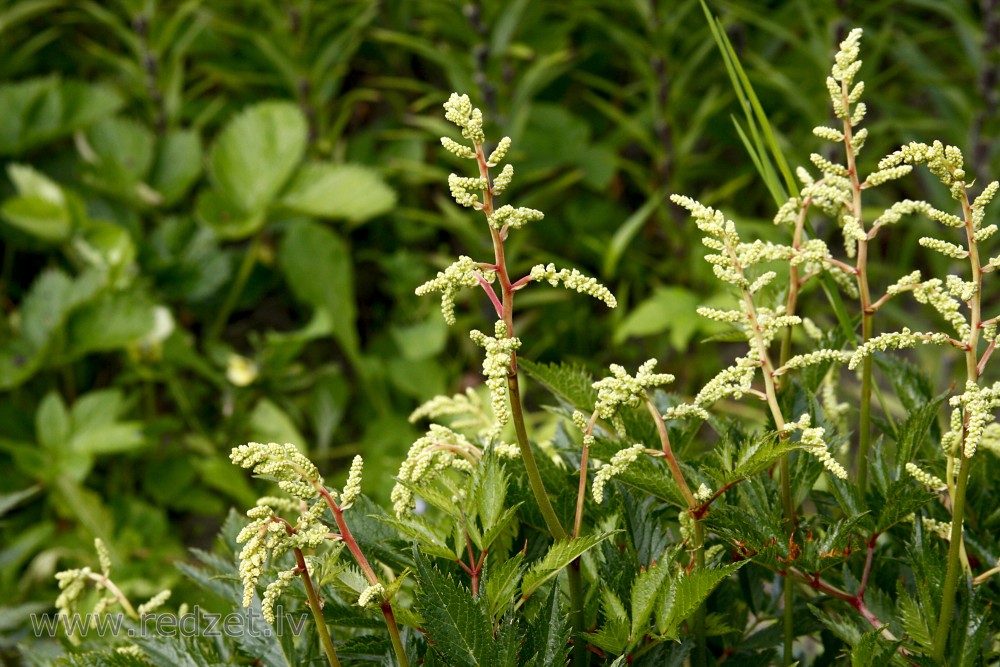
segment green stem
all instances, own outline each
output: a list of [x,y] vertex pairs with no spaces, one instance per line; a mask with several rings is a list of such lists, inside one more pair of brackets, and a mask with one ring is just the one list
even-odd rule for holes
[[408,667],[408,659],[406,656],[405,648],[395,619],[391,604],[387,601],[382,603],[381,607],[395,652],[400,667]]
[[218,340],[231,313],[248,280],[256,261],[262,241],[262,233],[257,233],[253,238],[243,257],[236,276],[218,312],[209,329],[206,338],[210,343]]
[[947,567],[943,591],[941,609],[933,641],[933,658],[938,662],[943,664],[955,604],[959,573],[961,569],[960,552],[963,541],[962,526],[964,516],[966,489],[970,468],[970,460],[962,455],[953,507],[952,526],[948,555]]
[[529,483],[549,532],[556,540],[567,540],[568,536],[555,513],[542,479],[532,450],[529,442],[525,426],[517,373],[513,372],[508,378],[508,387],[512,419],[521,455],[528,477]]
[[[791,665],[794,661],[793,649],[794,639],[794,588],[786,577],[783,587],[783,657],[784,665]],[[790,466],[787,454],[780,459],[781,496],[784,516],[789,526],[790,531],[795,532],[794,509],[791,486]]]
[[[965,444],[970,416],[966,410],[962,442],[957,446],[960,459],[957,483],[952,499],[952,527],[940,614],[933,641],[933,658],[939,662],[943,662],[954,609],[960,571],[964,570],[964,550],[963,527],[966,499],[966,492],[971,464],[970,458],[965,455]],[[982,319],[981,308],[982,278],[983,274],[975,234],[975,229],[967,191],[963,184],[962,191],[962,202],[972,278],[978,288],[969,303],[971,313],[970,330],[966,354],[967,382],[978,383],[979,375],[978,344]]]
[[297,548],[294,550],[297,561],[299,573],[303,581],[307,596],[309,606],[312,612],[321,641],[331,667],[340,667],[341,664],[339,660],[323,614],[321,604],[310,576],[301,550]]
[[[693,667],[708,667],[708,657],[706,627],[706,610],[704,602],[698,607],[693,618],[693,630],[696,642],[694,659],[692,663]],[[694,518],[694,532],[693,541],[696,569],[700,571],[704,570],[705,564],[704,539],[704,527],[702,521]]]
[[587,651],[587,644],[584,638],[584,597],[581,568],[581,561],[579,557],[571,563],[567,569],[570,599],[570,618],[573,631],[573,667],[586,667],[589,662],[589,655]]

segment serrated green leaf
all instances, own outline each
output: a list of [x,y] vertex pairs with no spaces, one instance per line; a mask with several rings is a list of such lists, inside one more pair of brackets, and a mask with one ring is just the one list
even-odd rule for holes
[[907,477],[891,483],[888,488],[884,497],[878,503],[878,512],[875,523],[875,528],[880,533],[905,520],[916,511],[935,499],[936,495],[928,491]]
[[362,222],[392,210],[396,202],[396,194],[373,169],[360,165],[320,163],[313,162],[303,165],[298,171],[282,197],[281,204],[298,213],[323,218],[343,219],[353,223]]
[[477,515],[484,534],[493,528],[503,511],[507,493],[508,478],[505,470],[491,450],[477,465],[474,476],[472,501],[476,503]]
[[946,392],[925,403],[918,408],[909,412],[907,418],[902,423],[899,428],[896,446],[896,472],[899,477],[904,476],[905,465],[912,461],[930,432],[936,420],[941,405],[948,396]]
[[485,575],[485,591],[488,607],[491,617],[496,618],[514,603],[523,571],[522,565],[524,558],[524,552],[518,552],[511,557],[498,564],[495,557],[487,559]]
[[247,215],[262,211],[274,200],[301,161],[306,146],[308,130],[306,121],[300,109],[288,101],[266,101],[254,105],[242,111],[225,126],[213,145],[209,158],[209,175],[213,184],[225,201],[231,202]]
[[699,608],[721,581],[747,563],[745,560],[714,569],[699,570],[688,574],[682,570],[679,574],[670,581],[670,585],[661,589],[661,593],[657,600],[656,614],[657,628],[662,637],[676,638],[681,624]]
[[657,602],[661,589],[670,572],[670,564],[662,564],[643,569],[634,580],[631,592],[631,636],[632,642],[645,635],[647,625]]
[[899,618],[907,637],[917,645],[928,649],[932,647],[932,631],[928,623],[929,617],[923,610],[916,599],[911,596],[901,584],[898,591],[896,604]]
[[546,581],[555,576],[565,567],[584,553],[607,539],[618,531],[610,531],[602,533],[585,535],[573,540],[564,540],[555,542],[550,548],[544,557],[532,565],[524,577],[522,584],[522,597],[527,599]]
[[851,651],[851,667],[868,667],[872,665],[882,665],[887,664],[894,653],[898,642],[890,643],[880,636],[880,629],[874,629],[865,633]]
[[556,667],[567,664],[571,631],[567,612],[562,607],[559,586],[552,586],[543,607],[539,618],[533,627],[534,631],[531,635],[533,654],[531,663],[537,667]]
[[429,564],[418,549],[414,548],[414,559],[417,565],[421,586],[417,601],[417,609],[424,620],[424,630],[431,643],[431,648],[450,664],[462,666],[475,667],[489,663],[494,641],[492,626],[480,600],[473,597],[468,589],[453,581],[451,577],[441,572]]
[[529,376],[544,386],[551,392],[569,402],[573,407],[586,411],[591,411],[596,401],[597,393],[592,386],[594,379],[581,367],[565,364],[550,364],[538,363],[518,358],[518,366],[526,371]]
[[398,518],[387,515],[373,515],[375,519],[394,528],[403,535],[419,543],[423,552],[430,555],[449,560],[456,560],[461,555],[448,546],[444,539],[436,532],[432,526],[416,517]]
[[782,457],[799,448],[798,444],[790,442],[787,438],[779,438],[773,432],[766,435],[750,439],[739,449],[732,468],[726,472],[724,483],[732,483],[755,475],[767,469],[776,461]]

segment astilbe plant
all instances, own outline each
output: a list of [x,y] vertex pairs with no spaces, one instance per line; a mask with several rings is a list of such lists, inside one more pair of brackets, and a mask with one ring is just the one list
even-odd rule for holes
[[[999,184],[989,183],[973,198],[959,149],[939,143],[904,145],[862,180],[857,157],[865,141],[859,29],[841,43],[828,83],[837,128],[817,127],[816,136],[843,146],[845,165],[814,154],[819,179],[800,169],[801,188],[777,212],[774,222],[789,231],[786,244],[747,239],[727,214],[680,194],[670,199],[690,212],[709,251],[704,258],[733,299],[731,307],[699,308],[700,315],[732,326],[746,349],[691,397],[665,394],[674,379],[650,358],[633,373],[616,363],[596,382],[579,368],[520,360],[514,305],[517,293],[540,281],[617,305],[610,290],[576,270],[541,263],[512,278],[507,236],[543,219],[541,211],[497,202],[513,181],[506,136],[488,154],[482,112],[456,93],[443,106],[463,139],[442,138],[446,151],[475,165],[474,176],[451,174],[448,182],[455,202],[482,214],[494,255],[484,262],[463,255],[417,289],[417,294],[440,293],[443,318],[455,325],[459,292],[484,293],[495,320],[469,336],[482,350],[487,402],[477,390],[433,398],[412,413],[411,421],[433,420],[399,467],[391,493],[391,515],[361,497],[362,458],[355,458],[340,493],[328,486],[316,466],[293,444],[249,444],[232,449],[233,462],[274,483],[285,495],[260,498],[237,537],[241,605],[253,606],[263,579],[262,614],[273,625],[278,598],[295,599],[293,584],[299,577],[329,664],[340,664],[339,652],[382,640],[335,626],[347,589],[352,614],[380,610],[396,662],[465,665],[566,664],[635,664],[758,664],[806,660],[807,636],[822,644],[826,665],[846,650],[853,664],[980,664],[999,649],[980,592],[1000,570],[986,521],[967,527],[970,476],[982,450],[1000,453],[1000,425],[994,423],[1000,387],[982,379],[1000,331],[1000,318],[983,317],[983,276],[1000,266],[1000,257],[985,260],[980,247],[998,228],[985,217]],[[920,246],[968,265],[968,274],[925,279],[919,271],[907,273],[875,299],[869,270],[870,244],[884,229],[916,214],[929,217],[957,236],[921,238]],[[934,397],[909,368],[883,353],[928,344],[952,348],[965,357],[966,381],[949,396]],[[900,200],[868,222],[861,194],[907,175],[918,164],[942,181],[957,204],[953,214],[922,201]],[[937,311],[950,330],[876,332],[876,315],[887,302],[906,293]],[[556,395],[548,420],[556,432],[549,442],[532,441],[521,394],[520,367]],[[108,579],[107,556],[101,555],[102,575],[78,569],[60,575],[65,610],[88,580],[113,593],[105,603],[131,608]],[[823,332],[827,312],[803,312],[801,295],[821,285],[837,311],[842,293],[859,302],[855,319],[838,312],[838,327]],[[872,415],[876,357],[907,411]],[[838,222],[847,258],[839,260],[809,221],[817,212]],[[937,454],[924,445],[945,400],[952,411]],[[857,420],[837,392],[859,370]],[[739,400],[761,406],[751,419],[733,419]],[[858,437],[853,465],[845,465],[854,433]],[[372,627],[354,619],[346,627]]]

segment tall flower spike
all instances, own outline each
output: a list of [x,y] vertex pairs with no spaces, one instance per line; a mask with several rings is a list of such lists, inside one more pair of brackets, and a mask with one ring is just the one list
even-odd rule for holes
[[506,424],[509,419],[509,414],[507,390],[507,381],[511,371],[512,355],[520,346],[520,340],[515,337],[508,337],[506,325],[501,319],[495,323],[495,335],[490,337],[477,330],[472,330],[469,337],[478,345],[486,350],[483,366],[483,372],[486,378],[486,384],[490,388],[492,399],[492,408],[498,424]]

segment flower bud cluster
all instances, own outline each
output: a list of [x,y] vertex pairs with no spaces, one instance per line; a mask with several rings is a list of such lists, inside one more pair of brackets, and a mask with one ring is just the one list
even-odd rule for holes
[[465,145],[455,141],[447,137],[441,137],[441,142],[444,148],[458,157],[465,159],[476,159],[476,154],[475,150]]
[[504,136],[498,143],[496,148],[491,153],[487,160],[487,167],[495,167],[504,160],[510,148],[512,142],[510,136]]
[[976,197],[971,206],[973,217],[972,215],[974,229],[980,229],[985,216],[985,209],[994,198],[1000,188],[1000,182],[994,181],[986,186],[980,194]]
[[640,406],[648,398],[646,390],[672,383],[675,379],[673,375],[652,372],[657,363],[657,359],[649,359],[640,366],[635,376],[629,375],[624,367],[613,363],[610,367],[612,376],[603,378],[592,385],[598,392],[595,410],[602,419],[612,420],[619,433],[624,431],[619,414],[620,408],[624,406],[635,408]]
[[[857,59],[860,52],[859,44],[862,33],[860,27],[852,30],[841,43],[831,71],[831,75],[826,81],[832,105],[837,118],[846,119],[850,118],[850,124],[855,127],[863,117],[865,112],[865,106],[859,100],[864,91],[864,82],[859,82],[855,85],[854,80],[862,65],[862,61]],[[850,104],[855,104],[855,110],[852,115],[850,108]],[[849,90],[846,96],[846,106],[844,98],[845,90]]]
[[915,479],[922,484],[934,490],[939,491],[943,490],[948,487],[945,482],[936,476],[923,470],[918,466],[912,462],[908,462],[905,467],[906,471]]
[[317,487],[323,485],[323,480],[314,464],[292,444],[262,443],[249,443],[232,449],[230,456],[232,462],[244,468],[249,469],[256,475],[276,482],[281,490],[296,498],[307,500],[318,496]]
[[448,101],[444,103],[445,112],[445,118],[449,121],[461,128],[463,137],[478,145],[484,144],[485,140],[483,129],[483,115],[480,109],[473,107],[468,95],[452,93]]
[[510,205],[504,205],[494,211],[493,215],[489,217],[489,221],[492,227],[499,230],[505,227],[513,229],[520,229],[530,222],[543,220],[544,216],[542,212],[535,209],[524,207],[514,207]]
[[486,353],[483,364],[483,372],[491,392],[493,413],[498,424],[505,424],[509,421],[508,392],[507,382],[510,376],[513,354],[520,346],[520,339],[513,337],[508,337],[506,324],[502,320],[498,320],[495,324],[495,333],[493,337],[488,336],[477,330],[470,331],[470,337],[476,344],[485,349]]
[[[952,438],[961,437],[960,429],[964,429],[963,453],[965,458],[971,458],[976,452],[987,426],[995,421],[994,410],[1000,407],[1000,381],[989,387],[980,387],[974,382],[968,380],[964,393],[953,397],[949,401],[950,406],[956,410],[952,414]],[[960,407],[964,413],[964,420],[956,415]]]
[[803,368],[812,365],[828,362],[843,364],[848,363],[853,353],[830,349],[821,349],[813,352],[794,356],[790,358],[783,366],[774,371],[774,375],[781,375],[791,370]]
[[939,141],[934,141],[932,145],[916,142],[912,142],[903,146],[898,150],[882,159],[877,167],[882,170],[904,164],[926,164],[931,173],[939,178],[943,184],[952,188],[955,196],[954,186],[964,183],[966,175],[964,168],[964,158],[959,148],[950,145],[946,146]]
[[471,460],[481,453],[466,437],[440,425],[432,424],[426,434],[413,443],[397,474],[397,482],[390,493],[395,513],[401,517],[410,513],[415,506],[414,489],[431,483],[446,470],[453,468],[467,472],[472,469]]
[[561,283],[566,288],[591,296],[604,302],[609,307],[614,309],[617,305],[617,300],[607,287],[598,282],[595,278],[585,276],[576,269],[563,269],[557,270],[554,264],[536,265],[530,270],[530,277],[535,281],[546,281],[553,286],[557,286]]
[[919,344],[947,345],[952,343],[952,339],[944,333],[927,333],[911,332],[909,328],[905,327],[901,331],[881,334],[868,340],[854,352],[848,365],[851,370],[856,369],[865,358],[876,352],[881,352],[890,349],[901,349],[912,348]]
[[839,462],[831,454],[824,440],[825,429],[821,427],[812,427],[810,414],[804,413],[797,422],[790,422],[785,425],[784,432],[801,431],[800,444],[805,450],[820,460],[830,473],[841,479],[847,479],[847,472]]
[[278,598],[288,589],[295,577],[299,575],[297,568],[292,568],[278,573],[275,580],[266,587],[262,600],[262,613],[266,621],[273,626],[277,623],[274,612],[274,606]]
[[484,271],[470,257],[460,256],[458,260],[441,272],[434,278],[417,287],[415,291],[416,295],[421,296],[434,292],[441,292],[441,310],[445,320],[450,325],[455,324],[455,296],[460,289],[479,285],[480,277],[491,283],[495,277],[495,273],[491,271]]
[[620,451],[613,456],[608,464],[603,465],[595,476],[592,486],[592,494],[595,501],[599,504],[603,502],[605,486],[612,478],[624,472],[630,464],[634,463],[645,450],[644,444],[636,443],[630,447]]
[[328,533],[327,527],[319,520],[327,507],[320,500],[301,513],[294,527],[282,520],[270,505],[257,505],[246,512],[250,521],[237,536],[237,543],[245,544],[239,555],[239,573],[244,586],[242,603],[245,608],[250,606],[258,582],[264,571],[267,561],[275,559],[293,549],[315,548],[325,541]]
[[363,468],[363,460],[360,455],[356,455],[353,460],[348,476],[347,480],[342,490],[340,502],[340,506],[342,510],[348,509],[361,494],[361,487]]
[[359,596],[357,604],[361,607],[376,607],[386,600],[386,589],[380,582],[367,587]]
[[439,395],[424,403],[411,413],[409,417],[410,423],[415,423],[422,419],[438,419],[442,417],[457,417],[450,423],[451,427],[460,430],[471,430],[481,434],[493,425],[493,418],[486,413],[480,395],[470,386],[464,393],[451,396]]
[[[965,283],[956,277],[950,276],[962,284],[955,285],[954,280],[949,280],[949,286],[953,290],[946,290],[943,286],[941,280],[936,278],[928,280],[914,287],[913,292],[915,298],[919,303],[930,305],[954,328],[960,339],[964,340],[968,338],[970,331],[970,326],[966,318],[960,311],[961,303],[948,292],[954,291],[963,296],[967,295],[967,287]],[[968,301],[971,295],[968,296],[964,301]]]
[[918,241],[919,245],[938,252],[947,257],[960,260],[968,257],[969,253],[966,249],[958,245],[939,239],[931,237],[921,237]]
[[709,407],[716,402],[730,396],[737,400],[741,399],[743,395],[752,392],[752,382],[757,369],[761,366],[760,359],[752,352],[745,356],[736,359],[733,365],[721,371],[707,383],[703,387],[695,397],[694,404],[703,408]]
[[486,178],[476,177],[462,177],[453,173],[449,175],[448,181],[451,194],[455,201],[461,205],[467,207],[479,209],[482,205],[479,199],[479,195],[472,191],[482,191],[487,189],[488,186]]

